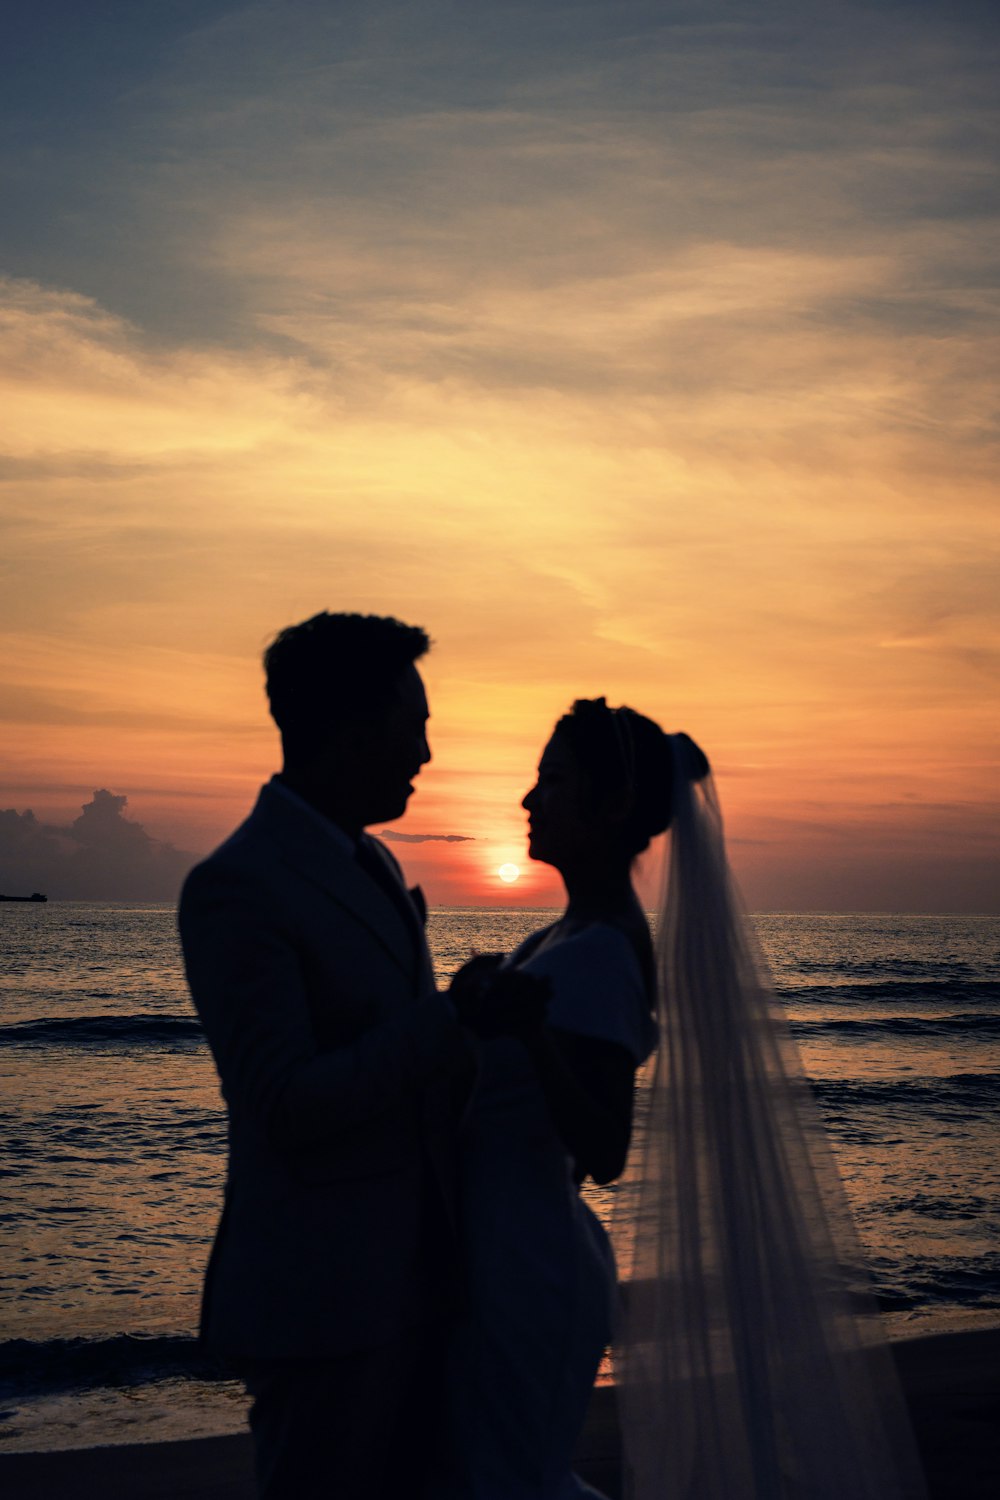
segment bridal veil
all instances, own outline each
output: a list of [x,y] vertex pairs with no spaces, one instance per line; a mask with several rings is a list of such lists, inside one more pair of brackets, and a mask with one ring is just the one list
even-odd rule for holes
[[626,1500],[914,1500],[925,1493],[905,1410],[873,1302],[849,1207],[791,1035],[752,937],[728,866],[717,797],[696,747],[684,735],[673,735],[673,813],[656,942],[660,1033],[629,1168],[619,1188],[614,1237],[624,1278],[622,1330],[614,1361],[625,1452]]

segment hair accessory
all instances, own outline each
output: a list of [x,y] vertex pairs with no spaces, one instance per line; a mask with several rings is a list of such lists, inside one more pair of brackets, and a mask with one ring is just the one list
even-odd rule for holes
[[614,731],[620,757],[625,774],[625,780],[628,787],[634,791],[635,787],[635,742],[630,717],[630,710],[624,706],[617,709],[608,709]]

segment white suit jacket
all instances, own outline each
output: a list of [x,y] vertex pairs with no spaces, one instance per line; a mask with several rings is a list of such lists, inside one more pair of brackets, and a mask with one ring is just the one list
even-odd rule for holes
[[[438,1260],[452,1242],[454,1125],[452,1103],[466,1051],[450,1005],[436,990],[416,905],[413,921],[326,831],[310,809],[268,784],[249,819],[187,878],[181,898],[179,924],[191,993],[216,1061],[229,1119],[229,1163],[225,1207],[207,1273],[201,1332],[212,1349],[233,1358],[326,1358],[386,1341],[428,1314],[431,1285],[444,1268],[428,1264],[428,1242]],[[398,866],[383,845],[370,841],[398,880]]]

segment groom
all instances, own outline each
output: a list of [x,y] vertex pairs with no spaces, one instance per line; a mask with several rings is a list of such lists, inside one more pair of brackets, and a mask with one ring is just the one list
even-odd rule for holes
[[390,618],[322,613],[281,632],[265,654],[268,698],[282,738],[284,769],[264,787],[248,820],[187,878],[178,916],[190,988],[215,1058],[229,1115],[229,1167],[224,1210],[207,1274],[201,1331],[208,1345],[243,1374],[254,1402],[250,1413],[260,1494],[267,1500],[348,1500],[418,1494],[440,1390],[438,1378],[450,1315],[449,1286],[454,1281],[452,1105],[465,1064],[465,1045],[451,1004],[435,990],[422,924],[422,897],[405,889],[396,860],[364,828],[401,817],[428,751],[427,700],[416,663],[430,647],[425,631]]

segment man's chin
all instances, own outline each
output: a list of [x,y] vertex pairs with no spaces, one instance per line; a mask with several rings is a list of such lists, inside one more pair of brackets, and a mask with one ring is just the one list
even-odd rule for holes
[[390,823],[402,817],[406,811],[409,799],[413,792],[413,787],[408,787],[405,792],[400,794],[391,800],[387,799],[382,805],[382,810],[367,820],[366,826],[371,826],[377,823]]

